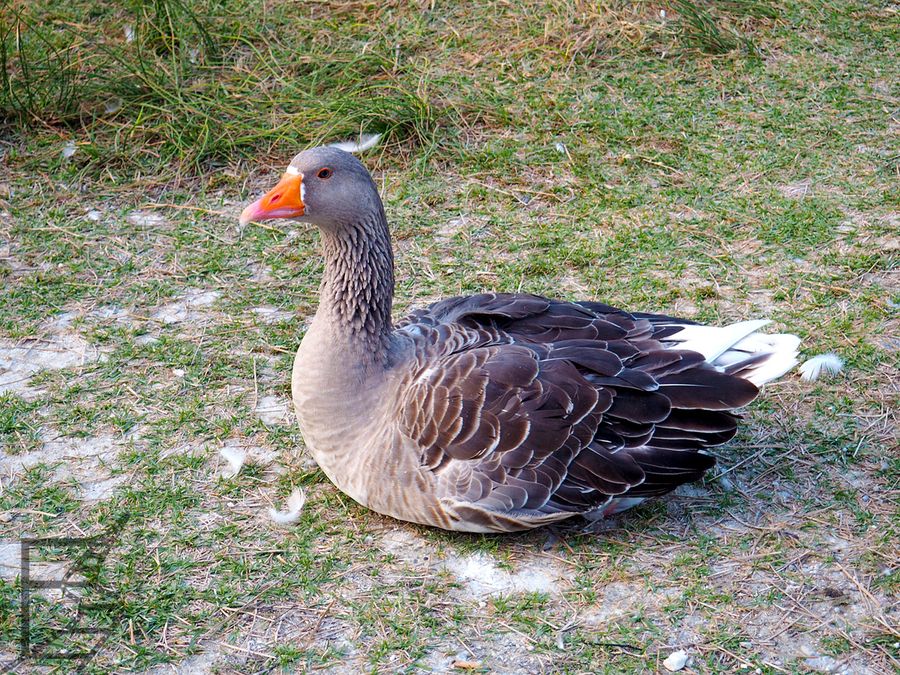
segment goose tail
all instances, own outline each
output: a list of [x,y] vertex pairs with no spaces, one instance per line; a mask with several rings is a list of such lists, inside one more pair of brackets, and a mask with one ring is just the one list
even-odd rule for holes
[[[669,348],[699,352],[711,364],[722,372],[738,376],[759,386],[783,376],[798,364],[798,353],[800,338],[792,334],[765,334],[757,331],[771,322],[767,320],[751,320],[720,327],[694,324],[682,324],[676,331],[661,340]],[[669,324],[670,329],[675,327]]]

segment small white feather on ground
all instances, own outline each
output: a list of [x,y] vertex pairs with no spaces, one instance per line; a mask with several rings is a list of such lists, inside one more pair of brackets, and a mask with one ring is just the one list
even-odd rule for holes
[[295,488],[288,498],[286,511],[281,511],[271,508],[269,510],[270,516],[275,523],[282,525],[293,524],[299,520],[306,498],[305,492],[299,488]]
[[341,142],[333,143],[332,146],[350,153],[361,153],[373,147],[377,144],[381,137],[379,132],[374,134],[361,134],[357,141],[350,140]]
[[833,353],[826,353],[814,357],[804,362],[800,367],[801,379],[808,381],[816,381],[821,375],[834,376],[840,373],[843,368],[844,362],[839,356]]
[[223,478],[233,478],[239,473],[246,459],[246,452],[243,448],[232,446],[226,446],[220,449],[219,454],[227,461],[229,466],[222,473]]

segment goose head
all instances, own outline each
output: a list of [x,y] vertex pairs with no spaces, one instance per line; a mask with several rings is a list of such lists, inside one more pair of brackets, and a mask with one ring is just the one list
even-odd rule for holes
[[262,197],[245,208],[240,216],[241,226],[250,222],[282,218],[291,219],[316,225],[322,230],[336,233],[344,227],[358,223],[383,212],[376,186],[364,165],[350,153],[331,146],[324,146],[305,150],[293,158],[278,184]]

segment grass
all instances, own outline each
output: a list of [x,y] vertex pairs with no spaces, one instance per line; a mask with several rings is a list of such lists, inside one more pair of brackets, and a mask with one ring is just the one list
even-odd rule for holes
[[[21,0],[1,10],[0,357],[16,344],[44,351],[85,344],[96,351],[64,368],[32,370],[0,398],[0,544],[28,535],[95,533],[122,521],[104,568],[117,620],[93,670],[134,669],[169,663],[200,667],[205,652],[222,672],[288,671],[633,672],[658,670],[671,651],[686,649],[695,672],[802,672],[827,665],[886,673],[899,666],[895,610],[897,543],[896,376],[898,287],[895,12],[885,3],[783,1],[452,4],[139,1],[101,8],[94,3],[47,4]],[[315,305],[320,269],[316,234],[288,223],[237,229],[241,206],[268,186],[293,153],[308,145],[375,131],[387,134],[366,160],[383,191],[397,250],[397,312],[445,295],[489,289],[529,291],[721,322],[764,316],[803,337],[807,355],[834,350],[848,362],[844,376],[811,384],[787,377],[751,406],[739,438],[717,451],[721,463],[706,482],[630,512],[594,535],[574,530],[476,538],[402,525],[368,512],[337,492],[310,461],[290,415],[266,421],[257,410],[264,398],[287,402],[292,355]],[[14,575],[0,576],[0,664],[15,654],[19,590]],[[280,530],[267,517],[299,485],[309,494],[299,525]],[[251,461],[237,476],[223,479],[218,450],[227,442],[247,447]],[[462,570],[487,560],[500,590],[487,594]],[[551,578],[538,593],[522,581],[537,568]]]
[[[485,13],[486,29],[498,29],[510,45],[490,43],[498,35],[454,30],[472,8],[463,3],[448,13],[433,7],[420,14],[397,12],[395,7],[369,8],[363,3],[312,6],[301,23],[289,3],[277,3],[255,22],[255,3],[237,0],[226,3],[134,0],[123,9],[98,9],[91,3],[70,3],[65,10],[21,2],[8,8],[0,31],[3,74],[0,108],[6,119],[48,132],[36,136],[52,146],[69,130],[82,130],[72,162],[81,177],[121,180],[145,173],[176,175],[227,166],[237,159],[273,154],[299,134],[315,141],[363,130],[383,132],[398,145],[422,147],[425,158],[451,144],[481,122],[509,124],[517,119],[521,102],[533,106],[542,96],[533,86],[551,77],[554,68],[585,68],[602,53],[686,51],[725,54],[752,43],[731,23],[751,31],[758,23],[775,21],[779,13],[764,2],[736,0],[713,10],[691,0],[671,2],[674,20],[654,18],[651,4],[618,3],[602,12],[575,5],[551,10],[543,23],[521,21],[529,12],[542,12],[541,5],[527,6],[521,14],[502,9]],[[46,148],[28,148],[46,163],[58,153]],[[388,21],[388,31],[370,31],[366,20]],[[465,56],[462,63],[446,58],[448,47]],[[525,83],[521,96],[509,86]]]

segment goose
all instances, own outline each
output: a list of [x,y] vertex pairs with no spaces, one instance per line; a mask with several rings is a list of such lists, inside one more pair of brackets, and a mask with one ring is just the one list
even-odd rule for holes
[[295,156],[275,187],[241,212],[240,224],[284,217],[317,226],[325,262],[317,311],[297,350],[292,373],[292,398],[302,436],[315,461],[336,487],[360,504],[385,516],[449,530],[485,533],[521,531],[578,517],[599,520],[698,479],[717,461],[707,450],[735,436],[740,409],[756,398],[760,386],[795,367],[799,337],[758,332],[769,321],[753,320],[716,328],[661,314],[629,312],[595,301],[568,302],[524,293],[491,292],[446,298],[392,322],[394,279],[393,253],[383,204],[371,175],[355,156],[335,147],[310,148]]

